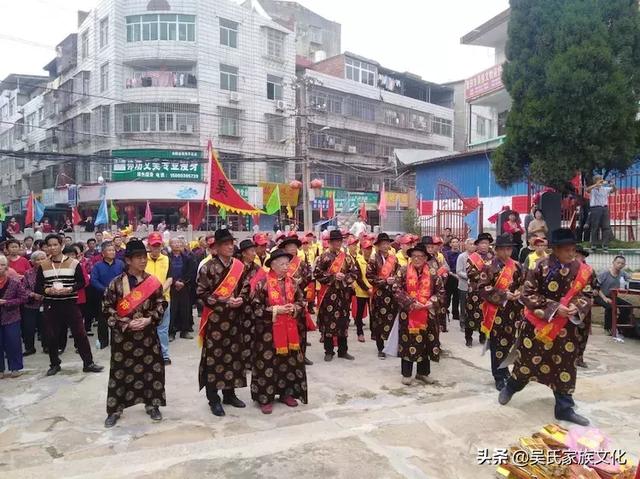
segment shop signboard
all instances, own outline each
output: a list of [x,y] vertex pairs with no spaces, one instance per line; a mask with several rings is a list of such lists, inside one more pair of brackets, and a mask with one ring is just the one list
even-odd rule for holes
[[203,175],[202,152],[197,150],[168,150],[135,149],[131,150],[113,150],[112,155],[114,159],[112,175],[112,181],[131,181],[135,180],[154,181],[202,181]]

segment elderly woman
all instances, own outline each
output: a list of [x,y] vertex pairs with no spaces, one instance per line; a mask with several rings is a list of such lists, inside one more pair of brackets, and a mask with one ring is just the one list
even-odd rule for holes
[[169,271],[168,275],[173,281],[170,290],[170,322],[169,333],[170,341],[174,340],[177,332],[184,339],[193,339],[193,321],[191,289],[194,285],[196,273],[196,266],[191,255],[185,251],[185,242],[179,238],[174,238],[170,240],[171,253],[169,256]]
[[304,355],[301,348],[301,339],[298,331],[297,318],[304,310],[304,295],[288,271],[290,261],[293,257],[282,249],[277,249],[267,261],[265,265],[271,269],[266,277],[258,282],[252,301],[255,313],[255,335],[253,345],[251,395],[253,400],[259,403],[261,411],[265,414],[271,414],[275,397],[279,394],[279,401],[290,407],[296,407],[298,403],[296,398],[307,404],[307,386]]
[[20,376],[23,365],[23,359],[21,339],[20,314],[20,306],[26,302],[27,298],[26,292],[19,281],[8,277],[7,275],[8,261],[5,256],[0,256],[0,379],[5,378],[5,355],[7,360],[9,370],[11,371],[10,377],[14,378]]
[[22,285],[27,295],[27,300],[23,306],[22,329],[22,335],[25,349],[24,356],[32,355],[36,352],[35,345],[36,329],[43,338],[44,336],[42,329],[42,313],[40,309],[42,305],[42,296],[35,292],[35,287],[37,271],[39,266],[46,258],[46,254],[42,251],[34,251],[31,255],[31,263],[33,267],[26,272],[22,280]]
[[546,222],[544,219],[543,213],[541,209],[537,208],[534,212],[532,221],[529,223],[527,228],[529,236],[537,235],[542,237],[546,237],[548,233],[548,227]]

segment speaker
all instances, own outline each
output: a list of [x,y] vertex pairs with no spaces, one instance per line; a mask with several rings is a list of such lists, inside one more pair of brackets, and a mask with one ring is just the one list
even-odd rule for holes
[[561,213],[562,194],[555,192],[546,192],[541,195],[539,207],[542,211],[545,220],[549,229],[549,235],[553,231],[561,227],[561,222],[562,218]]

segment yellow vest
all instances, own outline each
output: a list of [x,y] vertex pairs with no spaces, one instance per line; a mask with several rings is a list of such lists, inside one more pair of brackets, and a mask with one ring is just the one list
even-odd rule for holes
[[[368,289],[371,289],[371,285],[366,277],[367,263],[363,255],[359,253],[356,257],[356,262],[360,270],[362,278],[364,279],[364,282]],[[368,290],[366,291],[359,286],[358,282],[354,282],[353,284],[355,292],[357,297],[362,298],[368,298],[369,294]]]
[[[258,266],[262,266],[262,265],[258,256],[256,254],[254,261]],[[267,252],[264,261],[266,262],[270,257],[270,256],[269,252]]]
[[401,250],[396,253],[396,257],[398,261],[398,263],[400,267],[407,266],[409,262],[409,260],[408,258],[404,256],[404,254],[402,250]]
[[[162,254],[160,256],[157,260],[152,259],[148,253],[148,261],[145,270],[147,274],[154,276],[162,283],[166,281],[169,269],[169,259],[166,255]],[[167,301],[169,301],[170,297],[169,289],[164,292],[164,296]]]
[[535,251],[531,253],[530,253],[527,258],[527,269],[530,270],[534,269],[537,261],[542,258],[546,257],[547,256],[544,252],[542,255],[537,255],[539,254]]

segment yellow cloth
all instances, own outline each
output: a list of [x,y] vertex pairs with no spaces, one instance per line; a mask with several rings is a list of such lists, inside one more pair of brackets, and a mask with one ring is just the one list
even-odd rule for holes
[[[169,259],[165,254],[161,254],[157,260],[152,259],[151,255],[148,253],[148,261],[144,272],[156,277],[162,284],[166,281],[169,269]],[[165,300],[169,302],[170,296],[168,288],[164,293]]]
[[527,269],[530,270],[534,269],[537,261],[542,258],[546,257],[547,256],[546,252],[541,255],[540,255],[535,251],[531,253],[530,253],[527,258]]
[[[261,261],[260,263],[260,259],[256,254],[254,261],[258,266],[262,266]],[[264,260],[265,264],[266,262],[270,257],[269,251],[268,253],[267,251]]]
[[396,253],[396,257],[398,261],[399,266],[404,267],[402,266],[407,266],[409,262],[408,258],[406,257],[405,256],[402,250],[401,250]]
[[437,260],[440,265],[443,265],[445,262],[445,258],[441,251],[436,254],[436,256]]
[[[367,262],[362,254],[357,254],[356,259],[357,264],[360,269],[361,276],[364,280],[365,285],[371,290],[371,285],[366,277]],[[359,286],[358,281],[353,283],[356,295],[359,298],[369,298],[368,290],[366,291]]]

